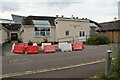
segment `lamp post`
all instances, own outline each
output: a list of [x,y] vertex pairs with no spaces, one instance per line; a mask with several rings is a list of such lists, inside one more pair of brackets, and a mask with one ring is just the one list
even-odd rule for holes
[[110,71],[111,61],[111,55],[112,51],[110,50],[105,51],[107,52],[106,56],[106,60],[105,71],[105,75],[108,76],[110,75]]

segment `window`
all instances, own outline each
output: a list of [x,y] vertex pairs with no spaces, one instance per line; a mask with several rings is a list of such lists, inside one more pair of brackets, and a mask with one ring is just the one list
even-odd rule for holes
[[85,34],[85,33],[84,30],[82,35],[84,38]]
[[85,37],[85,31],[80,31],[79,34],[80,37]]
[[67,37],[69,35],[69,31],[67,31],[65,33]]
[[35,27],[35,36],[39,37],[44,36],[50,36],[50,27]]
[[80,30],[79,36],[82,36],[82,32]]
[[49,21],[47,20],[33,20],[33,24],[37,25],[35,24],[37,24],[50,25]]

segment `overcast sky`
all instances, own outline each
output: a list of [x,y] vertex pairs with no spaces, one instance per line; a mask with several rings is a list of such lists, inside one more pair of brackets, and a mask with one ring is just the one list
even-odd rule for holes
[[24,16],[34,15],[37,16],[53,16],[60,15],[58,16],[64,15],[64,17],[71,17],[72,14],[75,17],[84,18],[82,17],[87,18],[93,20],[99,23],[104,22],[113,21],[114,19],[114,17],[118,17],[118,1],[120,0],[0,0],[0,18],[7,19],[12,19],[11,14],[14,14]]

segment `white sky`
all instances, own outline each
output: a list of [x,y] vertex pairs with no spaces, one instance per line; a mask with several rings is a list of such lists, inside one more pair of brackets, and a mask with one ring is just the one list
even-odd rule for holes
[[114,17],[118,17],[118,1],[120,0],[0,0],[0,18],[7,19],[12,19],[11,14],[14,14],[24,16],[34,15],[37,16],[53,16],[60,15],[58,16],[64,15],[64,17],[71,17],[72,14],[75,17],[84,18],[82,17],[90,19],[99,23],[102,22],[114,21]]

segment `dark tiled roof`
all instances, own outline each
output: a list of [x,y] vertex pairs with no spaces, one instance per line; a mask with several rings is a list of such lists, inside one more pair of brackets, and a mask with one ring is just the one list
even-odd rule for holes
[[11,16],[15,16],[25,18],[25,16],[15,15],[16,14],[11,14]]
[[99,27],[101,26],[96,22],[91,20],[89,20],[91,24],[92,23],[93,23]]
[[114,21],[102,23],[100,23],[100,29],[98,30],[103,31],[116,30],[120,30],[120,20],[116,21]]
[[2,25],[9,30],[18,30],[20,28],[21,24],[13,24],[3,23]]
[[0,20],[10,21],[14,21],[9,19],[4,19],[0,18]]
[[50,24],[54,26],[55,24],[54,23],[54,19],[55,21],[56,17],[52,17],[44,16],[29,16],[23,19],[23,25],[33,25],[32,19],[33,20],[47,20],[51,23]]

